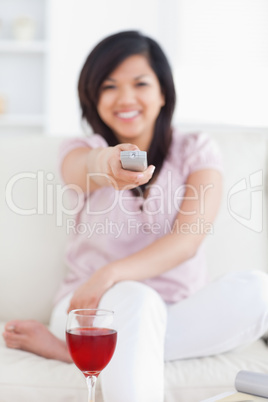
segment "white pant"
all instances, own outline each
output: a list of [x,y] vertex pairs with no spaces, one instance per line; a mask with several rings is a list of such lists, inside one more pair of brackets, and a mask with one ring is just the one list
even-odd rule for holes
[[[247,272],[231,273],[211,283],[194,295],[176,304],[166,305],[158,294],[151,288],[138,282],[128,281],[120,282],[113,287],[102,297],[99,307],[115,310],[115,323],[118,330],[118,340],[115,353],[110,363],[101,374],[102,391],[105,402],[164,402],[164,361],[212,355],[224,352],[252,342],[262,336],[268,329],[268,275],[258,271]],[[54,309],[51,320],[51,331],[63,339],[66,320],[66,312],[71,295],[60,302]]]

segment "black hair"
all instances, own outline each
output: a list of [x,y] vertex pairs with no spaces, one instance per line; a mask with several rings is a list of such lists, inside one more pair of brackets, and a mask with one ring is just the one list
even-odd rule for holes
[[154,40],[144,35],[137,31],[123,31],[107,37],[97,44],[88,56],[81,71],[78,84],[78,90],[82,116],[88,123],[95,133],[100,134],[107,142],[110,147],[118,144],[118,140],[112,130],[103,122],[98,113],[97,108],[101,86],[104,81],[117,66],[127,58],[133,55],[140,54],[146,57],[150,66],[158,78],[165,103],[161,109],[155,124],[154,133],[148,152],[148,163],[156,166],[156,174],[160,171],[163,163],[168,153],[172,138],[172,129],[171,125],[176,99],[175,88],[171,70],[169,63],[164,53],[158,43]]

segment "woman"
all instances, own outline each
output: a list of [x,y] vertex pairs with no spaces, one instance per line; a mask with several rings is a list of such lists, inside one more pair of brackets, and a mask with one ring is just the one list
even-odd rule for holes
[[[48,358],[70,361],[63,336],[67,311],[77,308],[93,308],[98,306],[115,310],[119,337],[114,357],[102,374],[102,389],[105,402],[159,402],[164,400],[164,361],[203,356],[224,352],[260,337],[267,328],[267,302],[260,291],[268,288],[267,277],[260,273],[235,273],[207,285],[203,243],[206,234],[213,235],[213,222],[220,204],[222,181],[220,156],[216,145],[204,134],[182,135],[170,125],[175,104],[175,91],[170,67],[159,45],[153,40],[134,31],[118,33],[105,39],[96,46],[86,60],[79,79],[79,95],[83,118],[91,125],[95,134],[87,138],[67,141],[61,150],[62,176],[66,184],[78,187],[84,201],[74,226],[69,226],[71,236],[66,256],[70,271],[58,294],[51,320],[51,332],[35,321],[13,321],[7,324],[4,336],[7,346],[24,349]],[[149,166],[143,173],[123,170],[120,162],[120,150],[147,150]],[[254,296],[254,309],[250,301]]]

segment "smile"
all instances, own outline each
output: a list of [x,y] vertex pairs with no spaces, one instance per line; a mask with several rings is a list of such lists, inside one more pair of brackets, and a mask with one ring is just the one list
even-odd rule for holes
[[134,118],[140,114],[140,112],[136,110],[132,110],[134,111],[124,112],[117,113],[117,116],[122,119],[130,119]]

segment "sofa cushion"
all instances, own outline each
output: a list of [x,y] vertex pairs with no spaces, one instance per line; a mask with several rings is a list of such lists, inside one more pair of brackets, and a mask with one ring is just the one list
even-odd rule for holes
[[[1,385],[0,398],[0,402],[9,402],[14,401],[27,402],[35,400],[41,402],[79,402],[83,400],[87,401],[87,391],[84,377],[75,365],[59,362],[60,361],[46,359],[24,351],[6,348],[1,336],[0,341],[0,387]],[[1,335],[3,331],[3,323],[0,326]]]
[[[80,402],[87,399],[87,391],[84,377],[75,365],[42,358],[27,352],[6,348],[1,337],[0,342],[0,372],[1,402],[8,402],[18,400],[22,402],[27,402],[35,400],[39,402]],[[234,384],[235,377],[238,371],[244,369],[260,372],[267,372],[268,368],[267,358],[268,350],[264,342],[260,340],[249,346],[241,348],[233,352],[222,354],[217,356],[169,362],[165,366],[165,402],[197,402],[209,397],[232,389],[230,384]],[[100,386],[100,381],[97,385],[97,402],[102,402]],[[0,331],[3,332],[3,324],[0,324]]]
[[[63,261],[64,249],[66,241],[66,232],[64,227],[66,215],[61,209],[61,193],[57,162],[58,147],[64,138],[41,136],[8,137],[0,136],[0,193],[4,194],[8,188],[9,199],[0,198],[0,219],[1,223],[0,244],[4,245],[1,250],[0,259],[0,305],[6,306],[0,310],[0,321],[15,318],[29,318],[48,323],[53,298],[66,270]],[[214,227],[214,233],[207,238],[208,259],[210,276],[213,278],[230,271],[244,269],[250,270],[255,269],[268,270],[266,222],[266,174],[267,136],[253,133],[237,132],[225,128],[221,131],[209,133],[218,143],[223,155],[225,174],[223,198],[221,208]],[[34,209],[37,204],[37,197],[39,197],[39,212],[24,216],[14,212],[7,203],[7,199],[25,210]],[[38,176],[39,180],[25,177],[10,184],[16,175],[24,173]],[[50,206],[46,198],[50,191],[53,195],[53,202]],[[50,213],[44,213],[53,205],[55,209]],[[251,222],[251,215],[254,211],[254,218]],[[247,187],[239,191],[241,185]]]
[[[61,215],[58,211],[60,207],[59,178],[57,172],[57,155],[59,145],[63,139],[36,136],[16,137],[10,137],[0,136],[0,195],[0,219],[1,223],[0,238],[1,249],[0,258],[0,306],[6,306],[0,309],[0,321],[21,318],[37,319],[44,323],[48,323],[54,295],[65,273],[65,267],[63,263],[63,257],[66,238],[64,223],[60,223]],[[52,193],[52,201],[47,201]]]
[[253,133],[235,130],[225,129],[211,134],[219,145],[223,156],[224,172],[224,187],[221,205],[219,213],[214,224],[214,233],[206,238],[207,246],[209,271],[211,279],[229,272],[243,269],[247,270],[258,269],[268,272],[267,222],[267,176],[266,172],[267,160],[267,136],[263,133]]

